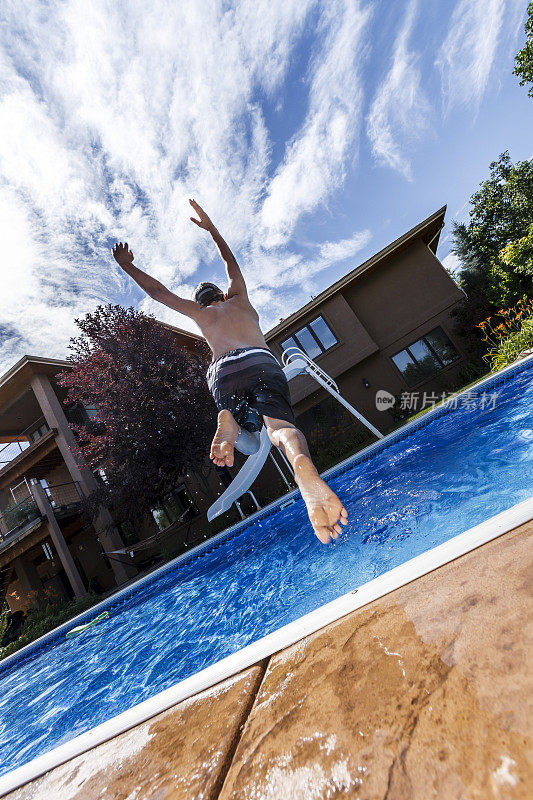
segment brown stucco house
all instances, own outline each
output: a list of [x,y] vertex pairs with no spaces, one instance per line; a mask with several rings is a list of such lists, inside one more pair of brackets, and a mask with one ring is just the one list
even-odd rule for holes
[[[332,285],[266,334],[267,343],[281,360],[284,350],[295,346],[305,351],[337,384],[342,395],[380,430],[387,432],[397,419],[398,406],[376,404],[376,391],[383,390],[399,400],[402,395],[409,415],[434,401],[442,392],[455,388],[465,363],[464,346],[454,329],[453,311],[464,299],[464,294],[435,255],[447,208],[443,207]],[[297,417],[306,433],[321,419],[320,405],[324,403],[331,414],[334,407],[327,394],[309,376],[299,376],[291,381],[291,393]],[[343,411],[337,410],[337,414],[347,417]]]

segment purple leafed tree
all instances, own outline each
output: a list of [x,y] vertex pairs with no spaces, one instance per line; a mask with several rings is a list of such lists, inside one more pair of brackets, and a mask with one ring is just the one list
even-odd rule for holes
[[180,483],[186,473],[204,465],[216,421],[216,410],[205,381],[205,370],[208,357],[207,347],[198,342],[194,353],[180,347],[172,333],[153,318],[131,308],[125,309],[117,305],[105,305],[75,321],[82,333],[71,340],[69,360],[72,368],[58,375],[58,383],[69,391],[67,402],[94,405],[98,414],[83,425],[73,425],[83,459],[93,470],[104,469],[105,479],[89,499],[87,510],[94,515],[102,503],[111,508],[116,522],[127,521],[137,527],[146,513],[158,503],[163,495]]

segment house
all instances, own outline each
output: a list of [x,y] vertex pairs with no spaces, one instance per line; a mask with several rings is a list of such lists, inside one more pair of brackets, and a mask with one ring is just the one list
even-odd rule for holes
[[[435,255],[447,207],[443,207],[332,285],[266,334],[267,343],[281,361],[285,350],[295,346],[301,349],[335,380],[342,395],[382,432],[386,432],[401,418],[401,399],[407,417],[442,397],[442,393],[459,387],[465,363],[464,346],[454,329],[453,311],[466,297]],[[345,439],[347,426],[362,429],[307,374],[291,380],[291,394],[298,423],[307,435],[323,424],[325,438],[329,439],[327,420],[337,427]]]
[[[42,605],[47,599],[84,597],[88,592],[106,592],[138,575],[139,559],[134,557],[138,544],[138,537],[132,543],[125,532],[117,528],[108,509],[102,508],[98,519],[90,524],[82,513],[81,499],[95,489],[97,478],[90,469],[79,465],[75,439],[70,423],[83,424],[97,411],[93,408],[66,404],[66,390],[58,385],[56,376],[69,368],[69,361],[25,355],[0,378],[0,602],[7,598],[11,611],[30,605]],[[189,527],[199,527],[205,516],[205,509],[225,484],[217,474],[209,480],[180,486],[155,509],[144,533],[148,539],[180,520],[182,532],[193,539]],[[178,329],[171,328],[181,347],[189,347],[197,341],[196,337]]]

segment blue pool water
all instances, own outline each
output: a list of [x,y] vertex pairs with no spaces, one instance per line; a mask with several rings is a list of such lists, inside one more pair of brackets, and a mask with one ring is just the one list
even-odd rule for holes
[[523,500],[533,495],[533,362],[526,363],[482,387],[469,402],[460,402],[455,410],[439,412],[371,452],[344,465],[328,480],[348,508],[350,525],[336,542],[325,547],[314,538],[301,500],[283,510],[275,509],[219,540],[107,606],[111,617],[80,637],[66,640],[63,632],[4,666],[0,663],[0,773],[6,772],[146,699],[310,611]]

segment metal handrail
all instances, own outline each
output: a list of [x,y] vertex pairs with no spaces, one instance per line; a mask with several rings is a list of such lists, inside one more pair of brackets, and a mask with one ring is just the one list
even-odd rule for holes
[[335,381],[316,364],[313,360],[308,357],[306,353],[299,348],[294,346],[292,346],[283,351],[282,360],[284,366],[288,366],[292,362],[299,360],[305,361],[307,366],[306,371],[311,371],[320,378],[338,393],[339,389]]
[[383,439],[383,434],[350,404],[346,399],[341,396],[339,389],[337,385],[330,376],[318,367],[303,351],[296,347],[289,347],[284,353],[282,357],[286,371],[292,363],[300,361],[305,364],[304,370],[329,392],[335,398],[355,417],[379,439]]
[[0,541],[6,539],[11,533],[22,525],[42,516],[34,499],[30,496],[15,504],[11,505],[0,513]]
[[27,448],[21,447],[21,440],[30,447],[34,442],[29,441],[28,433],[38,427],[39,427],[39,423],[46,422],[45,416],[41,416],[24,429],[23,431],[9,441],[3,444],[0,448],[0,467],[11,462],[16,456],[14,456],[4,461],[1,457],[2,452],[13,445],[18,444],[19,446],[19,453],[24,452]]

